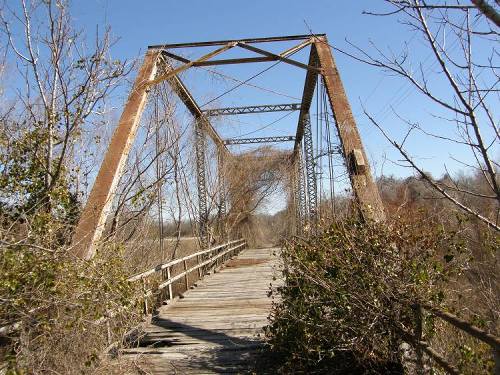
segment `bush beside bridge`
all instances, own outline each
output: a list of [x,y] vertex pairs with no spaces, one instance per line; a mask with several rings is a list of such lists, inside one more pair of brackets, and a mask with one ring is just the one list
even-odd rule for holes
[[[403,363],[401,350],[405,333],[413,334],[416,329],[414,305],[417,301],[440,307],[447,305],[455,293],[450,287],[467,266],[471,259],[461,231],[447,228],[434,222],[422,212],[417,219],[406,220],[400,219],[392,223],[367,225],[351,220],[334,223],[316,237],[295,239],[286,243],[283,252],[283,275],[286,279],[285,285],[272,292],[281,297],[274,307],[267,333],[271,348],[280,355],[281,361],[277,370],[282,373],[401,373],[410,360]],[[458,344],[458,353],[449,354],[466,373],[488,373],[493,367],[488,346],[459,333],[428,316],[425,327],[426,340],[436,342],[439,348],[447,350],[453,343]]]

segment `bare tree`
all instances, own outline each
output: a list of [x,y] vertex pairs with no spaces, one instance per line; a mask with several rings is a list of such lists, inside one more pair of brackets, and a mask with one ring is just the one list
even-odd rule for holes
[[260,230],[252,221],[255,217],[258,209],[277,191],[282,184],[286,184],[286,180],[288,175],[289,164],[286,159],[288,155],[279,150],[268,147],[262,147],[253,151],[234,156],[228,161],[226,176],[228,187],[228,199],[230,206],[227,216],[227,223],[228,231],[239,237],[243,235],[251,242],[255,242],[257,238],[248,238],[251,233]]
[[[357,60],[375,67],[405,80],[434,106],[434,118],[442,123],[442,127],[429,130],[420,121],[409,119],[393,110],[396,115],[408,129],[402,140],[393,139],[380,120],[364,109],[368,118],[398,151],[409,166],[435,190],[454,205],[494,229],[499,231],[500,185],[497,172],[499,166],[492,155],[499,140],[498,119],[494,108],[498,106],[499,80],[499,55],[496,47],[499,37],[497,25],[498,11],[484,1],[472,1],[476,5],[457,2],[453,4],[431,4],[417,0],[385,0],[390,10],[382,13],[364,12],[371,15],[382,16],[396,15],[400,17],[399,21],[405,25],[423,41],[439,71],[437,76],[433,76],[422,60],[412,54],[407,44],[400,53],[387,52],[373,44],[371,52],[349,43],[355,51],[347,54]],[[433,179],[414,159],[405,146],[416,131],[440,141],[463,146],[475,162],[471,164],[460,155],[453,155],[454,159],[465,167],[479,172],[488,188],[486,193],[477,187],[467,188],[450,176],[440,181]],[[491,202],[492,211],[484,212],[468,202],[467,197],[472,197]],[[450,136],[450,124],[454,124],[456,136]],[[446,90],[436,88],[435,81],[440,81]]]
[[[11,52],[7,62],[17,67],[17,71],[24,83],[24,87],[20,87],[15,94],[19,104],[16,109],[16,133],[11,135],[14,139],[28,133],[37,135],[36,156],[40,161],[43,172],[43,187],[39,197],[47,212],[51,211],[51,197],[66,170],[73,166],[78,173],[78,167],[70,158],[72,151],[81,135],[92,128],[92,124],[102,119],[106,109],[106,101],[130,70],[127,63],[112,59],[110,52],[113,42],[109,28],[102,31],[96,28],[92,46],[86,45],[84,32],[73,28],[67,0],[20,0],[18,4],[4,3],[0,13],[1,29]],[[23,31],[17,34],[14,29]]]

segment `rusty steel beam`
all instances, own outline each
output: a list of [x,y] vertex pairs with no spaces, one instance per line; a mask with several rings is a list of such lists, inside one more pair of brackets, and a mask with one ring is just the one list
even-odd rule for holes
[[[313,35],[293,35],[289,36],[279,36],[275,37],[255,38],[238,39],[200,42],[183,43],[169,44],[153,45],[148,47],[149,48],[156,49],[160,48],[165,49],[184,48],[191,47],[204,47],[209,46],[224,45],[233,42],[256,43],[281,42],[287,41],[304,40],[310,39]],[[314,36],[320,37],[326,34],[317,34]]]
[[362,217],[366,220],[384,221],[385,217],[385,213],[378,189],[372,176],[369,164],[352,111],[337,68],[331,52],[326,35],[316,38],[314,42],[316,49],[319,63],[323,70],[322,77],[335,121],[343,152],[349,174],[353,191]]
[[183,71],[188,69],[193,66],[197,63],[205,62],[213,57],[218,55],[236,46],[236,43],[228,43],[222,47],[215,50],[207,54],[206,54],[194,61],[191,61],[179,67],[169,69],[161,74],[161,75],[148,83],[148,85],[152,86],[161,82],[167,80],[172,77]]
[[277,60],[284,62],[293,66],[299,67],[308,70],[312,70],[317,72],[321,71],[317,67],[304,64],[288,58],[282,55],[278,55],[256,47],[250,45],[242,42],[238,42],[237,46],[248,50],[265,56]]
[[289,104],[263,105],[252,106],[236,107],[209,109],[201,111],[206,115],[209,116],[234,115],[248,114],[261,113],[271,112],[290,111],[295,111],[300,110],[300,103],[293,103]]
[[294,136],[278,136],[274,137],[268,137],[246,138],[237,138],[227,139],[223,141],[227,145],[249,144],[264,143],[270,143],[283,142],[292,141],[296,140]]
[[109,210],[113,200],[117,184],[122,174],[124,166],[134,139],[146,101],[148,92],[148,83],[154,79],[157,69],[158,51],[148,51],[145,56],[144,61],[139,71],[117,126],[114,132],[98,174],[73,236],[71,250],[72,254],[80,258],[89,259],[93,257],[104,229]]
[[[305,79],[303,92],[301,106],[301,110],[299,116],[295,140],[294,151],[295,151],[293,155],[297,155],[297,151],[299,150],[304,134],[304,126],[303,124],[305,116],[309,113],[317,81],[318,75],[316,71],[308,70]],[[318,66],[318,57],[316,47],[314,43],[311,46],[308,65],[311,66]]]
[[192,63],[194,67],[212,66],[223,65],[242,64],[247,63],[254,63],[269,62],[276,61],[276,59],[268,57],[251,57],[247,58],[242,58],[224,59],[205,61]]
[[[193,97],[180,78],[176,75],[169,78],[167,81],[197,122],[201,122],[201,125],[216,145],[218,149],[227,155],[229,152],[222,139],[200,108]],[[162,62],[166,70],[170,70],[174,68],[166,61],[164,59]]]
[[162,54],[169,57],[173,59],[185,63],[183,64],[188,64],[192,63],[192,66],[197,67],[204,66],[221,65],[236,64],[245,63],[266,62],[275,61],[275,58],[264,57],[244,58],[237,58],[220,60],[202,61],[192,61],[186,58],[162,49]]
[[186,58],[170,52],[165,50],[161,50],[162,55],[184,63],[187,64],[191,63],[192,61]]

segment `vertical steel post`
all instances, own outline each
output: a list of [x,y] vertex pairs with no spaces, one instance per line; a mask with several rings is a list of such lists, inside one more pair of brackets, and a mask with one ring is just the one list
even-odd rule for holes
[[300,215],[299,200],[300,199],[299,195],[298,178],[299,180],[298,173],[298,168],[297,164],[298,164],[297,158],[295,158],[291,166],[290,187],[291,192],[290,201],[290,210],[289,214],[294,217],[294,232],[296,235],[300,234],[301,227],[300,223],[301,219]]
[[306,223],[308,215],[307,214],[307,198],[305,185],[303,157],[300,148],[297,155],[297,170],[298,186],[297,184],[298,192],[298,207],[299,223],[301,226],[300,231],[302,232],[303,227]]
[[218,215],[219,227],[222,232],[222,240],[225,241],[227,240],[226,225],[226,216],[227,212],[226,199],[226,192],[225,169],[225,165],[224,154],[219,149],[217,153],[218,161],[218,197],[218,211],[219,209]]
[[306,210],[306,195],[304,183],[303,168],[302,158],[300,148],[296,153],[293,164],[293,177],[292,181],[293,187],[293,195],[295,215],[296,233],[301,234],[304,226],[306,217],[307,217]]
[[208,221],[209,217],[207,201],[206,172],[206,167],[205,148],[206,150],[205,134],[200,121],[196,121],[195,128],[195,151],[196,157],[197,179],[199,213],[199,232],[201,247],[205,250],[208,246]]
[[307,215],[309,222],[313,227],[317,222],[317,186],[314,156],[312,133],[310,118],[309,114],[307,113],[303,115],[304,137],[304,151],[305,165],[307,188],[308,204],[307,211],[308,209]]

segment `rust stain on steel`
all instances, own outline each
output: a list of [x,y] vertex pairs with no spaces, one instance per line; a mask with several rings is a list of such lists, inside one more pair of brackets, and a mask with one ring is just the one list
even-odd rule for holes
[[[355,197],[359,205],[360,212],[363,218],[382,222],[385,218],[385,213],[378,189],[374,181],[359,133],[337,68],[330,49],[326,36],[321,36],[316,38],[314,43],[322,70],[322,76],[335,120],[344,155],[347,165],[352,186]],[[361,169],[360,165],[360,161],[364,161]]]
[[[301,106],[297,128],[293,156],[294,160],[303,138],[304,132],[304,127],[303,120],[305,115],[309,112],[314,94],[315,89],[318,75],[317,71],[309,70],[308,69],[304,85]],[[318,57],[316,49],[316,45],[312,42],[310,52],[308,66],[318,66]]]
[[157,67],[158,51],[148,51],[136,78],[135,82],[119,121],[118,125],[114,132],[104,159],[87,202],[83,211],[72,240],[72,253],[79,258],[89,259],[95,255],[95,248],[103,232],[108,212],[113,199],[116,187],[121,175],[130,149],[133,142],[147,97],[147,83],[153,79],[156,73]]
[[[204,129],[223,154],[230,157],[229,151],[221,138],[208,119],[203,113],[193,97],[180,78],[176,74],[169,79],[167,81],[180,99],[196,120],[197,119],[200,121]],[[162,62],[168,72],[174,69],[168,62],[164,61]]]

